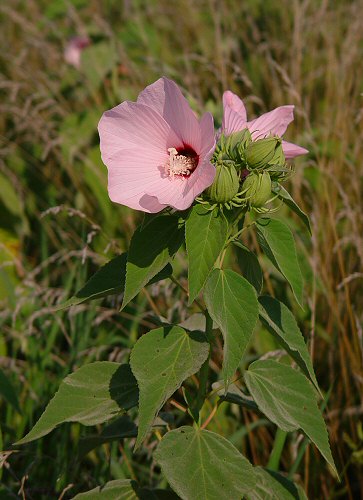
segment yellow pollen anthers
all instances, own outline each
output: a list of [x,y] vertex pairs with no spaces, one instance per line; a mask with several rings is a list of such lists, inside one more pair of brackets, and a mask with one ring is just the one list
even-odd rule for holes
[[194,169],[196,168],[197,164],[197,158],[191,156],[187,156],[178,153],[178,151],[174,148],[168,148],[169,155],[170,155],[168,163],[165,166],[165,171],[172,179],[176,176],[189,176]]

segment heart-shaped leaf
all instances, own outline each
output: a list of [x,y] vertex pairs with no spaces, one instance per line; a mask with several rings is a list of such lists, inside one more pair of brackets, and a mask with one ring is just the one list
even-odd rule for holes
[[309,353],[302,334],[292,313],[283,303],[272,297],[268,296],[259,297],[260,307],[260,319],[264,325],[295,361],[301,369],[313,383],[319,392],[320,392]]
[[133,481],[126,479],[120,480],[114,480],[107,483],[101,487],[99,486],[89,491],[76,495],[72,500],[138,500],[138,496],[136,492],[137,488],[137,484]]
[[228,385],[232,377],[239,365],[250,340],[258,318],[258,303],[255,289],[247,280],[233,271],[229,270],[214,269],[210,275],[206,284],[204,294],[205,301],[210,315],[222,332],[224,339],[224,353],[223,372],[226,385]]
[[[118,294],[124,292],[126,273],[127,253],[124,253],[111,260],[99,269],[76,294],[64,303],[55,307],[55,310],[59,310],[88,301],[104,297],[110,295]],[[152,284],[167,278],[173,273],[172,265],[168,264],[146,284]]]
[[184,228],[180,225],[178,216],[164,215],[153,220],[144,228],[139,227],[135,232],[131,240],[126,267],[126,277],[125,290],[122,309],[138,294],[143,287],[167,265],[179,248],[184,239]]
[[223,215],[216,210],[209,210],[202,205],[196,204],[193,208],[186,222],[186,244],[188,259],[189,304],[193,301],[205,284],[206,280],[226,242],[228,226],[227,221]]
[[136,448],[141,444],[153,422],[154,418],[170,396],[179,388],[184,380],[198,371],[207,358],[209,351],[209,344],[202,332],[187,332],[183,328],[175,326],[173,327],[162,327],[151,331],[140,338],[132,350],[130,360],[131,368],[137,380],[140,389],[139,408],[139,427]]
[[167,433],[159,444],[155,454],[155,459],[159,463],[166,478],[177,494],[184,500],[198,499],[203,500],[240,499],[256,485],[254,469],[245,457],[226,439],[212,432],[189,426],[185,426]]
[[99,486],[87,492],[81,493],[75,496],[72,500],[178,500],[178,496],[174,492],[170,490],[139,488],[138,484],[134,481],[126,479],[114,480],[107,483],[101,487]]
[[123,411],[136,406],[138,399],[138,389],[137,384],[128,364],[120,364],[106,361],[92,363],[82,367],[64,379],[58,391],[48,405],[38,421],[30,432],[16,444],[24,444],[39,438],[49,433],[58,425],[65,422],[79,422],[85,425],[93,425],[104,422]]
[[265,254],[286,279],[288,281],[299,304],[302,305],[303,291],[303,279],[298,261],[294,239],[290,229],[283,223],[276,219],[262,218],[257,221],[257,234],[259,242]]
[[80,439],[79,444],[79,450],[78,457],[81,458],[95,448],[105,443],[111,442],[116,440],[119,441],[124,438],[137,437],[137,427],[127,415],[123,415],[112,422],[104,428],[100,434],[92,435],[88,435]]
[[256,488],[250,492],[246,496],[248,500],[307,500],[306,494],[291,481],[277,472],[262,468],[263,467],[255,467],[254,469],[256,476]]
[[309,217],[305,214],[285,188],[279,184],[277,186],[273,187],[272,192],[278,195],[279,198],[299,217],[304,224],[308,230],[310,234],[312,233],[310,223]]
[[317,405],[316,391],[304,375],[291,367],[273,360],[258,360],[250,365],[244,375],[247,386],[253,398],[262,412],[281,429],[287,432],[300,429],[306,434],[317,447],[326,460],[336,472],[334,461],[330,449],[327,430],[321,413]]
[[253,285],[256,290],[257,294],[260,294],[262,289],[263,283],[263,274],[257,256],[239,241],[237,240],[232,242],[238,247],[237,253],[238,263],[244,277]]

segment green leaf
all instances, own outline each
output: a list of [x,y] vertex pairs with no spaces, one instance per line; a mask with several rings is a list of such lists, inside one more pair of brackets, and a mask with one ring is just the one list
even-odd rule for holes
[[254,411],[258,411],[258,407],[252,398],[243,393],[240,388],[238,388],[235,384],[231,384],[228,388],[228,392],[225,392],[224,384],[217,382],[212,385],[213,390],[217,392],[217,394],[222,402],[224,401],[227,402],[239,405]]
[[97,90],[106,76],[117,64],[118,56],[114,44],[105,42],[99,42],[91,45],[82,51],[81,60],[81,68],[85,75],[88,82],[94,90]]
[[21,201],[21,195],[17,193],[9,179],[6,175],[0,172],[0,202],[3,203],[6,208],[9,212],[15,216],[21,216],[23,212]]
[[276,219],[262,218],[257,221],[257,234],[259,242],[265,254],[286,279],[289,283],[300,306],[302,306],[303,292],[303,280],[298,260],[293,236],[289,228],[283,223]]
[[144,213],[143,220],[140,226],[141,231],[157,218],[161,216],[170,214],[170,207],[167,207],[165,208],[159,212],[155,213]]
[[184,426],[165,434],[155,453],[155,459],[161,466],[163,472],[170,485],[183,500],[189,500],[193,499],[204,500],[239,499],[255,486],[255,478],[254,469],[245,457],[226,439],[212,432],[188,426]]
[[239,241],[233,241],[234,245],[238,246],[237,256],[240,269],[243,275],[254,287],[258,295],[260,294],[263,286],[263,274],[257,256]]
[[21,413],[19,406],[18,398],[17,397],[16,392],[12,384],[1,368],[0,369],[0,395],[3,396],[6,401],[19,413]]
[[137,436],[137,427],[128,416],[124,415],[114,421],[105,427],[99,435],[88,435],[80,439],[78,448],[79,450],[79,458],[81,458],[95,448],[105,443],[111,442],[116,440],[119,441],[124,438],[131,438]]
[[127,253],[124,253],[111,260],[99,269],[86,283],[75,295],[74,300],[79,303],[87,300],[91,300],[113,294],[122,293],[124,289],[126,272]]
[[260,467],[255,467],[254,469],[256,476],[256,488],[251,492],[246,495],[248,500],[305,500],[306,498],[304,492],[300,491],[294,483],[280,474],[276,472]]
[[120,480],[114,480],[107,483],[102,487],[99,486],[87,492],[81,493],[75,496],[72,500],[139,500],[135,490],[135,484],[137,488],[136,482],[126,479]]
[[[125,438],[133,438],[137,437],[137,426],[127,415],[123,415],[104,427],[100,434],[92,434],[81,438],[78,447],[79,452],[77,458],[81,458],[95,448],[103,444],[115,441],[119,441]],[[167,428],[168,423],[159,417],[154,420],[153,428]]]
[[123,308],[138,294],[143,287],[167,265],[181,245],[184,239],[184,231],[179,222],[179,217],[167,215],[155,219],[142,229],[139,227],[135,232],[131,240],[126,269],[126,278],[125,291],[122,308]]
[[[110,261],[100,268],[72,298],[56,307],[55,310],[59,310],[88,301],[104,297],[110,295],[118,294],[123,292],[125,287],[127,253],[123,253]],[[173,273],[172,265],[168,264],[147,283],[149,285],[167,278]]]
[[82,367],[64,379],[58,391],[48,405],[38,421],[30,432],[16,444],[24,444],[39,438],[49,433],[58,425],[65,422],[78,422],[84,425],[93,425],[104,422],[124,411],[137,405],[138,397],[138,390],[136,381],[128,365],[105,361],[92,363]]
[[273,360],[260,360],[251,364],[244,376],[248,388],[259,409],[273,422],[284,431],[289,432],[300,429],[306,434],[317,447],[326,460],[336,472],[329,445],[328,435],[322,415],[317,405],[316,393],[313,387],[303,374],[288,366]]
[[135,481],[126,479],[116,480],[108,482],[102,487],[97,487],[87,492],[81,493],[75,496],[72,500],[178,500],[179,497],[171,490],[140,488]]
[[208,276],[225,244],[227,236],[228,225],[227,221],[223,215],[218,213],[217,209],[213,210],[207,210],[203,205],[197,204],[193,208],[186,222],[186,244],[188,259],[189,304],[191,304],[200,291],[204,286]]
[[199,332],[186,332],[183,328],[176,326],[172,327],[163,327],[155,329],[140,338],[132,350],[130,360],[131,368],[137,380],[140,392],[139,403],[139,429],[135,449],[139,446],[144,439],[156,415],[167,400],[181,385],[186,378],[197,372],[207,358],[209,351],[209,344],[204,335]]
[[223,370],[224,380],[228,386],[232,377],[239,365],[248,345],[257,322],[258,316],[258,303],[255,289],[247,280],[233,271],[229,270],[214,269],[210,275],[206,284],[204,294],[205,301],[210,315],[222,332],[224,339],[224,355]]
[[302,334],[293,315],[286,305],[274,298],[269,296],[259,296],[260,308],[260,320],[269,331],[290,355],[305,374],[313,383],[320,394],[320,390],[316,378],[310,356]]
[[141,500],[180,500],[180,497],[175,493],[171,490],[167,490],[157,489],[151,490],[146,488],[142,488],[137,490],[138,499]]
[[205,314],[201,313],[194,313],[185,320],[178,325],[185,329],[191,331],[197,331],[205,332],[206,326],[206,318]]
[[273,187],[272,192],[274,192],[302,221],[308,230],[310,234],[312,234],[310,222],[309,218],[306,213],[302,211],[302,210],[297,204],[285,188],[279,184],[277,186]]

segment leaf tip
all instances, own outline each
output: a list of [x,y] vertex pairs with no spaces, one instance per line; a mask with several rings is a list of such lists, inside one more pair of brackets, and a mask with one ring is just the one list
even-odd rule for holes
[[143,441],[145,436],[139,432],[138,433],[133,450],[133,453],[135,453],[140,447]]
[[17,441],[12,444],[12,446],[21,446],[28,443],[29,442],[33,440],[28,438],[29,434],[29,433],[24,436],[24,437]]
[[193,303],[195,298],[194,293],[193,295],[189,293],[188,297],[188,301],[187,304],[189,308]]

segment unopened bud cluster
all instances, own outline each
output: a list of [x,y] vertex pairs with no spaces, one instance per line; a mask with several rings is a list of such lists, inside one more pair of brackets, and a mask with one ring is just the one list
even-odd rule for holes
[[287,167],[282,147],[282,140],[278,137],[270,137],[253,140],[248,128],[225,137],[222,133],[218,143],[212,161],[216,168],[216,174],[213,184],[206,190],[205,195],[212,204],[224,205],[228,208],[239,207],[245,207],[249,209],[263,210],[266,203],[273,198],[271,190],[273,182],[282,180],[290,171]]

